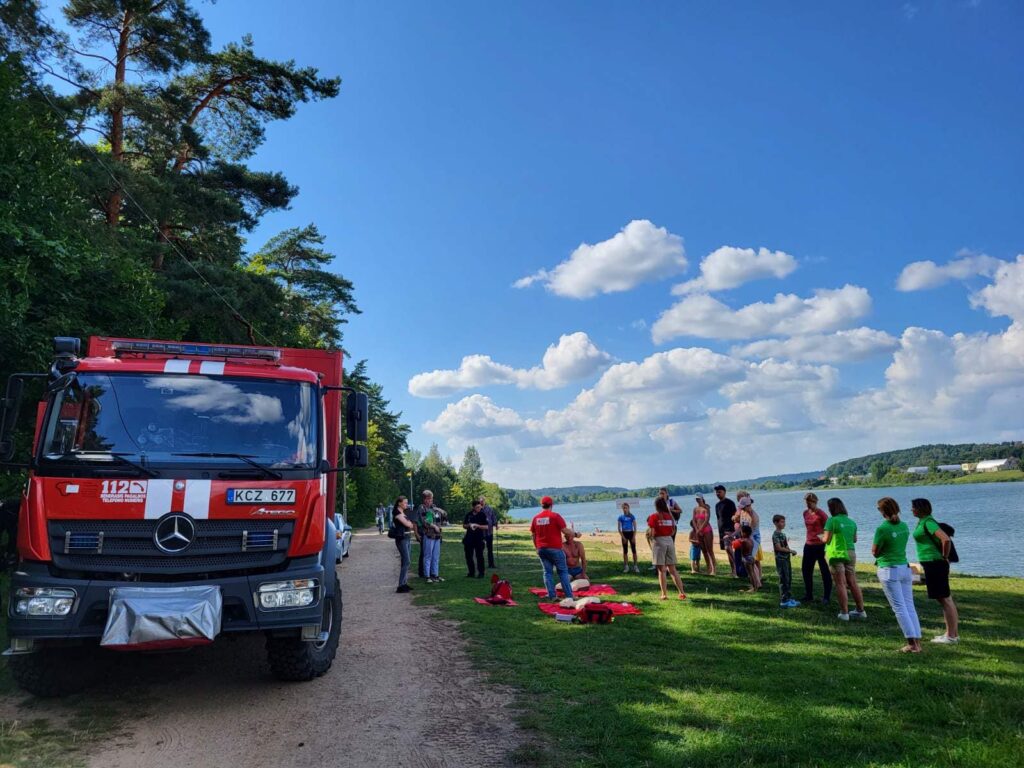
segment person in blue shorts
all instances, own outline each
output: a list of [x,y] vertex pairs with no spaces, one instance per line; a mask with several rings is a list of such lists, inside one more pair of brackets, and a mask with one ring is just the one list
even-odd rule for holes
[[637,527],[636,519],[632,512],[628,503],[623,502],[621,506],[622,514],[618,517],[617,526],[622,545],[623,567],[623,573],[629,573],[628,553],[631,548],[633,563],[633,569],[634,573],[641,573],[637,561],[636,543],[635,543]]

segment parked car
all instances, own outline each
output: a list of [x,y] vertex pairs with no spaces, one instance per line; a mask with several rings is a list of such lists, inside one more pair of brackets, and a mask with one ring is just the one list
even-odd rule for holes
[[337,549],[336,556],[336,563],[340,564],[344,558],[349,556],[351,543],[353,534],[352,528],[345,520],[342,514],[336,513],[334,517],[334,522],[336,530]]

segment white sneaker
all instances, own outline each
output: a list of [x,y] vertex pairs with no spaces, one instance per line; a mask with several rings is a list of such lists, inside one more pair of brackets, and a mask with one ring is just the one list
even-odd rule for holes
[[635,573],[639,574],[642,572],[641,571],[638,565],[634,565],[633,569]]
[[628,566],[624,566],[623,571],[623,573],[629,573],[629,568]]
[[867,620],[867,615],[866,611],[850,611],[850,616],[858,618],[862,620]]
[[950,637],[945,634],[932,638],[931,642],[939,644],[959,644],[959,637]]
[[840,613],[836,616],[842,621],[849,621],[850,619],[850,614],[848,613]]

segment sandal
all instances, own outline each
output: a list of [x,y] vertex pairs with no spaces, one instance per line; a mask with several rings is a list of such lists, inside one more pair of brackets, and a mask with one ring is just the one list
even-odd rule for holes
[[911,645],[907,645],[899,649],[899,653],[921,653],[921,648],[915,648]]

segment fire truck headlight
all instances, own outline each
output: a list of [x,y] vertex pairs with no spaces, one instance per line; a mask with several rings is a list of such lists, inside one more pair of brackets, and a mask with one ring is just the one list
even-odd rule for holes
[[34,587],[21,587],[16,590],[14,602],[14,613],[19,616],[40,617],[64,617],[72,613],[77,595],[74,589],[66,588]]
[[307,607],[316,601],[318,588],[318,582],[314,579],[301,579],[292,581],[269,582],[260,585],[258,589],[259,606],[265,610],[297,608]]

